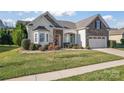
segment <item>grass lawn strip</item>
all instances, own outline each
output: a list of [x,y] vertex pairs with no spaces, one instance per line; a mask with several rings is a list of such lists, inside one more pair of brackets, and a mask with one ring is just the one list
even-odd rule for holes
[[117,66],[119,67],[115,67],[107,69],[96,71],[88,73],[81,75],[70,77],[62,79],[59,80],[62,81],[121,81],[119,80],[123,81],[124,79],[124,66]]

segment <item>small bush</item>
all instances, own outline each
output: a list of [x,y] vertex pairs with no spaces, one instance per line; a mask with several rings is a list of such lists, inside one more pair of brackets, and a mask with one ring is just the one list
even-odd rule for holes
[[40,46],[41,48],[41,45],[39,44],[35,44],[36,49],[34,50],[38,50]]
[[46,44],[48,45],[44,45],[44,49],[47,50],[48,50],[48,46],[50,45]]
[[41,51],[44,51],[48,50],[48,45],[46,45],[39,47],[40,52]]
[[64,43],[64,48],[69,48],[69,45],[71,44],[67,43]]
[[88,46],[87,44],[86,49],[91,49],[89,45]]
[[123,37],[120,41],[122,42],[120,43],[124,45],[124,38]]
[[73,44],[69,44],[68,48],[73,48]]
[[40,49],[38,50],[42,51],[46,51],[46,50],[45,46],[43,46],[38,48]]
[[109,45],[110,48],[115,48],[116,46],[116,41],[114,40],[109,40],[108,44],[109,42],[108,46]]
[[77,44],[73,44],[72,48],[77,49],[79,49],[79,46]]
[[23,39],[21,43],[22,48],[26,50],[29,50],[30,42],[30,40],[28,39]]
[[91,48],[87,43],[86,48],[87,49],[91,49]]
[[54,49],[54,45],[53,44],[49,44],[48,49],[49,50],[53,50]]
[[55,50],[59,50],[61,48],[57,45],[55,46],[54,47]]
[[30,48],[28,49],[32,50],[36,50],[36,45],[32,43],[30,44]]

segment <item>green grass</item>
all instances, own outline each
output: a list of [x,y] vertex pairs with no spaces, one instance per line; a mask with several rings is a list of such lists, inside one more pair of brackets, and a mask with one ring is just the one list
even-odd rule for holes
[[59,80],[62,81],[118,81],[122,80],[123,82],[124,78],[124,66],[118,66],[120,67],[108,68],[110,69],[101,70],[93,72],[88,73],[81,75],[70,77],[62,79]]
[[124,52],[124,48],[118,48],[116,49],[123,50]]
[[42,73],[52,71],[60,70],[64,69],[71,68],[88,65],[92,64],[101,63],[103,62],[115,60],[122,59],[122,57],[120,57],[113,55],[108,54],[95,51],[91,50],[65,50],[54,52],[48,52],[37,54],[23,54],[19,52],[19,48],[18,48],[15,46],[0,46],[0,80],[2,80],[16,77],[28,75],[39,73]]

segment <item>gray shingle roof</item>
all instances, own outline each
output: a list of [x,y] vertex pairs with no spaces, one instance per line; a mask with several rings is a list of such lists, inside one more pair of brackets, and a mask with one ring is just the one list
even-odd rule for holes
[[76,24],[77,28],[87,27],[97,16],[97,15],[93,16],[92,16],[82,20],[77,22]]
[[115,30],[110,30],[109,33],[110,37],[112,35],[120,35],[124,34],[124,29],[113,29]]
[[76,29],[76,24],[72,22],[68,21],[58,20],[58,22],[62,27],[72,29]]
[[[105,25],[105,26],[109,27],[107,24],[99,14],[94,16],[89,17],[80,21],[76,23],[68,21],[57,20],[48,12],[47,12],[43,14],[38,17],[28,24],[28,27],[29,25],[31,29],[34,29],[38,27],[39,26],[46,26],[44,27],[48,29],[50,27],[62,28],[63,27],[69,29],[80,29],[84,27],[86,27],[94,20],[98,17],[101,18],[101,19]],[[45,21],[46,18],[47,21]]]

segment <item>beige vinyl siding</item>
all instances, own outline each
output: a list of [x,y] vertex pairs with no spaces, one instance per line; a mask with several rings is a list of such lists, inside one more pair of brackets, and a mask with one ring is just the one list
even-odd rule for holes
[[122,35],[111,35],[113,36],[109,36],[109,40],[116,40],[117,43],[120,43],[120,39],[122,38]]

